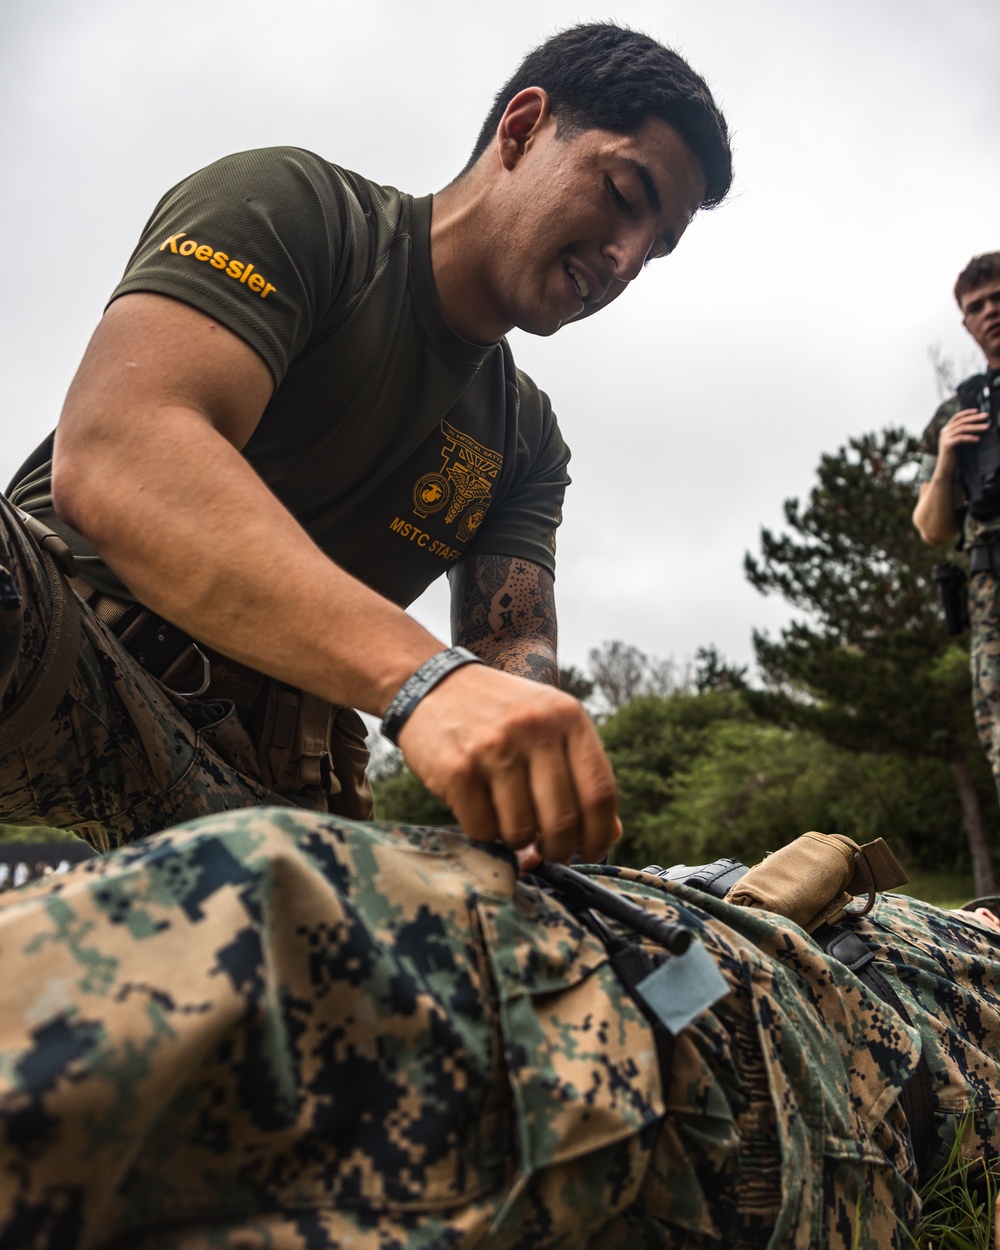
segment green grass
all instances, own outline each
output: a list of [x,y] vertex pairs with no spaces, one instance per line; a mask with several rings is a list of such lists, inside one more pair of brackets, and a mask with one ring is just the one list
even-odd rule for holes
[[41,825],[16,825],[0,824],[0,843],[22,842],[31,843],[54,842],[79,842],[80,838],[72,831]]
[[998,1189],[996,1171],[998,1160],[987,1162],[981,1158],[963,1159],[961,1145],[972,1112],[957,1128],[955,1143],[943,1168],[921,1188],[923,1209],[912,1235],[912,1243],[916,1250],[990,1250],[993,1244],[993,1218]]

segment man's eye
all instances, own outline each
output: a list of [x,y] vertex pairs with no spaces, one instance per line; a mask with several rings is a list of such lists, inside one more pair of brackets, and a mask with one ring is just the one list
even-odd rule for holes
[[608,191],[616,207],[623,211],[627,212],[631,211],[630,204],[621,193],[614,182],[610,177],[607,181]]

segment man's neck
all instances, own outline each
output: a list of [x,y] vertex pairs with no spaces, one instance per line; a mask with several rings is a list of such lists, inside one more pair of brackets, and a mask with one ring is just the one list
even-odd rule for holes
[[495,229],[489,210],[489,200],[479,171],[474,168],[433,196],[430,238],[431,265],[437,294],[445,319],[454,331],[469,341],[483,344],[497,342],[510,328],[490,304],[489,255],[497,253],[488,245]]

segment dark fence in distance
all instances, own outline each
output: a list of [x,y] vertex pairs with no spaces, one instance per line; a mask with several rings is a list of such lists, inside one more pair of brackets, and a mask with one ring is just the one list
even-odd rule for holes
[[96,852],[87,844],[81,840],[77,842],[50,842],[38,843],[16,842],[0,843],[0,893],[51,874],[65,872],[73,865],[94,856]]

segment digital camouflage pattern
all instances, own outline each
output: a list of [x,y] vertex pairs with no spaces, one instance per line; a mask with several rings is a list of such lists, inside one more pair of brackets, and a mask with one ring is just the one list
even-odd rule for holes
[[[18,632],[7,691],[0,683],[0,817],[5,823],[49,825],[75,831],[101,852],[200,815],[264,804],[277,805],[294,800],[265,786],[254,747],[230,701],[187,697],[170,691],[135,662],[106,625],[87,607],[27,534],[8,502],[0,496],[0,599],[4,569],[21,608],[0,611],[0,636]],[[35,686],[44,661],[58,598],[71,598],[74,657],[66,678],[46,700]],[[306,792],[294,794],[296,805],[326,807],[326,796]],[[353,743],[343,740],[338,748],[349,753]],[[355,712],[340,708],[340,718]]]
[[0,1247],[125,1250],[318,1250],[321,1246],[364,1250],[639,1250],[677,1247],[902,1248],[918,1208],[912,1152],[896,1098],[924,1046],[935,1082],[938,1160],[974,1102],[968,1150],[997,1155],[1000,1024],[998,936],[974,919],[887,896],[858,925],[913,1015],[912,1030],[795,926],[629,869],[586,870],[666,918],[694,927],[732,991],[677,1038],[669,1081],[661,1082],[653,1031],[611,972],[603,946],[550,897],[517,875],[509,852],[443,831],[359,824],[281,807],[211,816],[0,897]]
[[995,780],[1000,788],[1000,580],[988,573],[977,573],[970,576],[968,586],[968,604],[970,624],[970,654],[973,710],[979,739],[992,769]]

